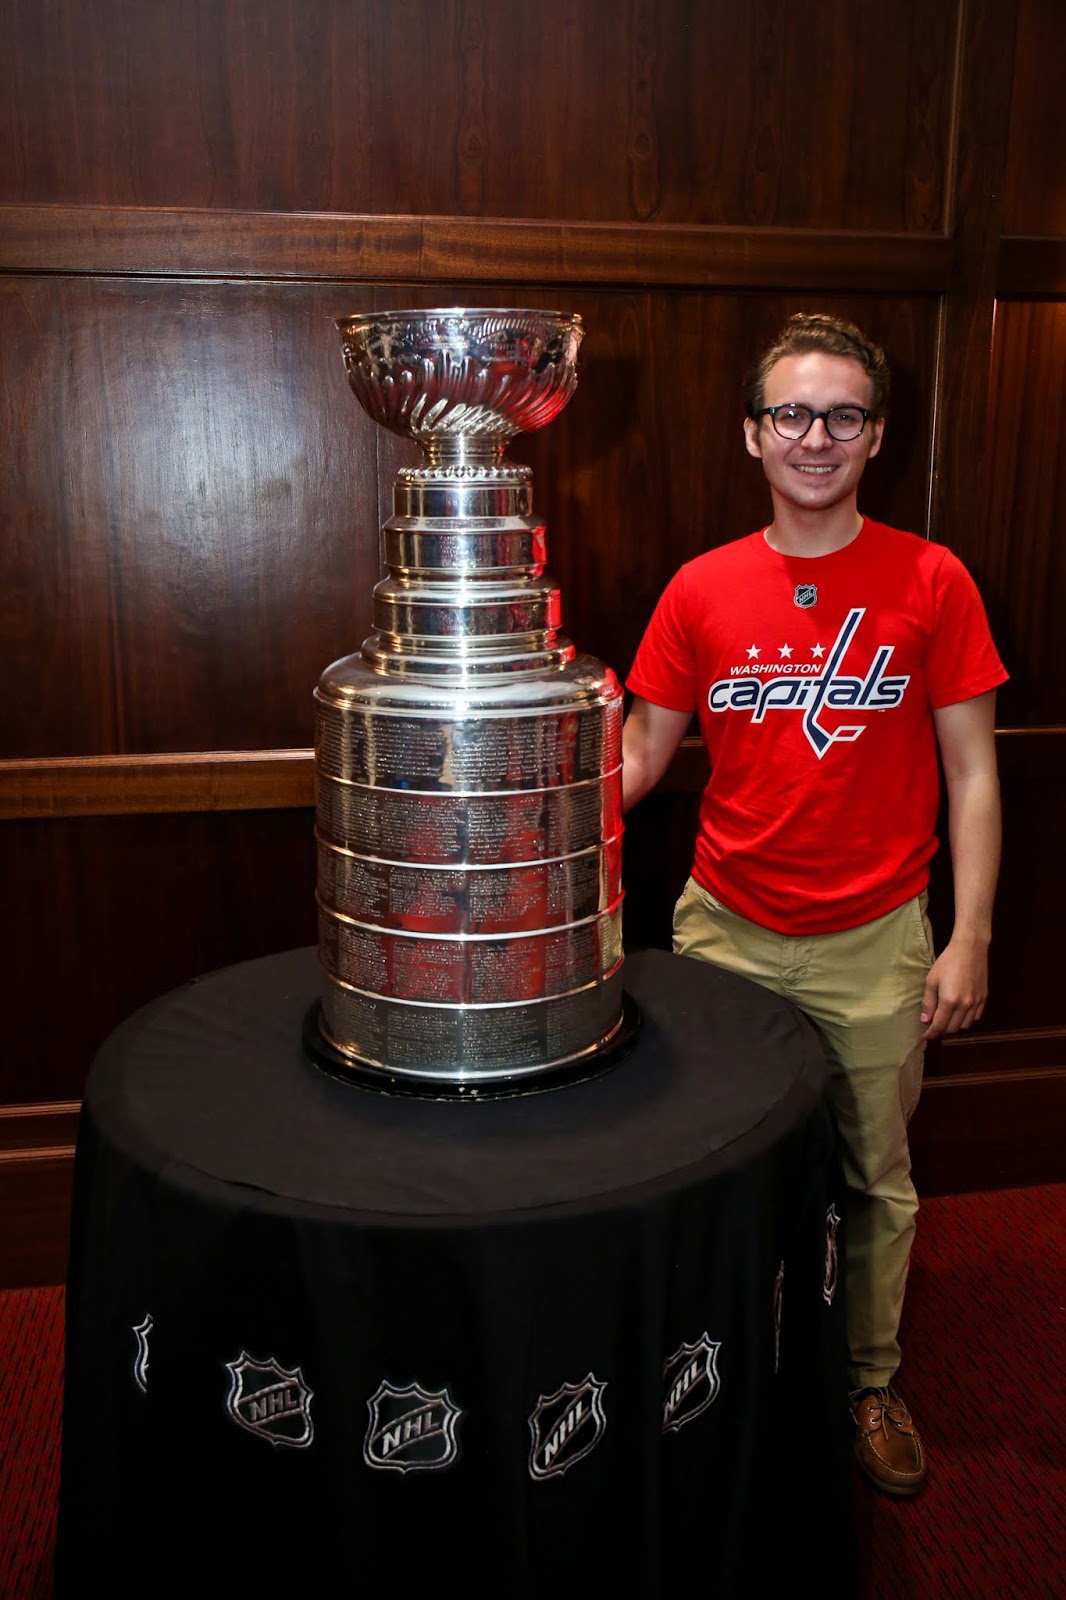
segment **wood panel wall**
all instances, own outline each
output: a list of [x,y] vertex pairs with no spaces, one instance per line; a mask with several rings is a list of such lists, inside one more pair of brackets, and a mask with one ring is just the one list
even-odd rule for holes
[[[513,450],[532,465],[569,633],[624,674],[657,595],[680,562],[759,524],[766,490],[741,444],[739,382],[744,365],[794,308],[823,307],[855,318],[886,346],[896,372],[896,408],[865,493],[866,510],[956,548],[980,582],[1012,680],[999,706],[1007,840],[988,1013],[978,1033],[932,1052],[915,1140],[927,1189],[1062,1177],[1054,1122],[1066,1103],[1066,992],[1061,982],[1066,679],[1056,633],[1066,600],[1061,472],[1066,354],[1066,181],[1059,113],[1066,26],[1059,0],[815,1],[545,0],[98,0],[0,0],[0,47],[9,66],[0,100],[0,864],[5,1001],[0,1085],[0,1281],[47,1281],[62,1272],[66,1187],[78,1103],[95,1047],[130,1010],[202,970],[314,939],[310,693],[322,668],[365,636],[394,471],[412,452],[366,420],[344,383],[333,318],[396,304],[526,304],[580,310],[587,324],[578,395],[558,422]],[[627,837],[628,938],[662,944],[689,858],[703,757],[684,748],[662,787],[632,818]],[[934,880],[935,921],[950,922],[950,875],[942,861]]]

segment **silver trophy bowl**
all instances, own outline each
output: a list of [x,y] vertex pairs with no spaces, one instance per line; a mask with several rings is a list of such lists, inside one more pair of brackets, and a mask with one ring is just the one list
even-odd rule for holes
[[426,464],[400,469],[394,491],[394,515],[383,527],[386,575],[374,590],[374,631],[358,652],[329,666],[316,690],[316,744],[319,946],[324,985],[315,1028],[333,1067],[395,1086],[455,1092],[538,1086],[594,1067],[625,1033],[626,1009],[621,988],[621,689],[612,670],[576,649],[560,631],[559,591],[545,571],[545,529],[532,514],[531,470],[504,460],[508,438],[551,421],[574,392],[581,319],[555,312],[449,309],[372,313],[338,322],[349,383],[371,418],[421,444]]
[[580,317],[549,312],[453,308],[420,312],[403,311],[355,316],[338,322],[346,371],[353,391],[371,418],[390,430],[419,440],[430,462],[500,461],[508,438],[545,426],[563,409],[576,387],[576,359],[583,332]]

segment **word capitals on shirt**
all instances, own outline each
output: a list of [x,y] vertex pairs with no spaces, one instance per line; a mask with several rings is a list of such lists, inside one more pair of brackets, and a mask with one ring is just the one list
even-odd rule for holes
[[[749,665],[732,669],[731,676],[713,682],[708,693],[708,707],[714,714],[734,710],[750,710],[752,724],[761,723],[769,710],[790,710],[803,713],[803,731],[819,760],[835,743],[856,741],[863,732],[866,724],[851,724],[828,730],[820,719],[825,710],[850,708],[887,709],[901,704],[910,676],[888,676],[886,671],[895,646],[879,645],[864,678],[846,675],[841,668],[866,608],[851,608],[828,654],[820,644],[811,651],[817,663],[795,663],[787,659],[763,664],[753,659],[760,653],[754,644],[748,649]],[[779,646],[780,657],[791,656],[790,645]]]

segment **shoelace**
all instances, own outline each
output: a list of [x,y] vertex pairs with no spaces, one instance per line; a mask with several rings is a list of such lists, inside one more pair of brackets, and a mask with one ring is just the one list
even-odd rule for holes
[[913,1425],[906,1405],[897,1397],[893,1396],[887,1388],[876,1391],[881,1404],[881,1416],[879,1420],[883,1426],[886,1418],[896,1427],[902,1429],[910,1429]]
[[881,1415],[877,1419],[879,1425],[883,1425],[885,1417],[897,1427],[911,1427],[912,1423],[907,1407],[899,1397],[894,1397],[887,1387],[871,1387],[859,1392],[863,1398],[875,1396],[878,1401]]
[[883,1408],[883,1413],[887,1415],[890,1421],[898,1427],[910,1428],[912,1424],[909,1412],[905,1404],[898,1398],[892,1397],[889,1392],[885,1391],[886,1398]]

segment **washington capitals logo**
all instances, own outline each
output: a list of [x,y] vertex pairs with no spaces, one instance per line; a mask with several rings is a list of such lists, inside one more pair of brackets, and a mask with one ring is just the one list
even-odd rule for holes
[[[762,723],[768,711],[787,710],[802,712],[803,732],[820,760],[834,744],[856,741],[865,730],[865,723],[844,724],[830,730],[822,720],[825,712],[840,709],[884,710],[901,704],[910,676],[887,676],[886,670],[895,646],[879,645],[864,679],[844,674],[843,663],[866,608],[851,608],[823,664],[823,647],[817,645],[811,653],[818,659],[809,664],[792,662],[792,646],[780,646],[781,661],[770,665],[756,664],[734,669],[732,677],[717,680],[708,691],[709,710],[718,713],[734,710],[750,710],[752,724]],[[748,653],[753,662],[760,652],[753,644]]]
[[601,1399],[606,1386],[590,1372],[581,1384],[565,1383],[549,1397],[541,1395],[529,1421],[532,1438],[529,1465],[531,1477],[541,1479],[561,1475],[592,1451],[605,1431],[607,1421]]
[[680,1428],[706,1411],[718,1395],[720,1383],[716,1365],[720,1342],[711,1340],[706,1331],[697,1342],[683,1344],[664,1364],[664,1392],[662,1432],[677,1432]]
[[243,1429],[273,1444],[304,1448],[311,1443],[315,1432],[309,1411],[313,1393],[304,1380],[300,1368],[284,1369],[272,1356],[264,1362],[255,1361],[244,1350],[236,1361],[224,1363],[232,1380],[226,1404],[230,1416]]

